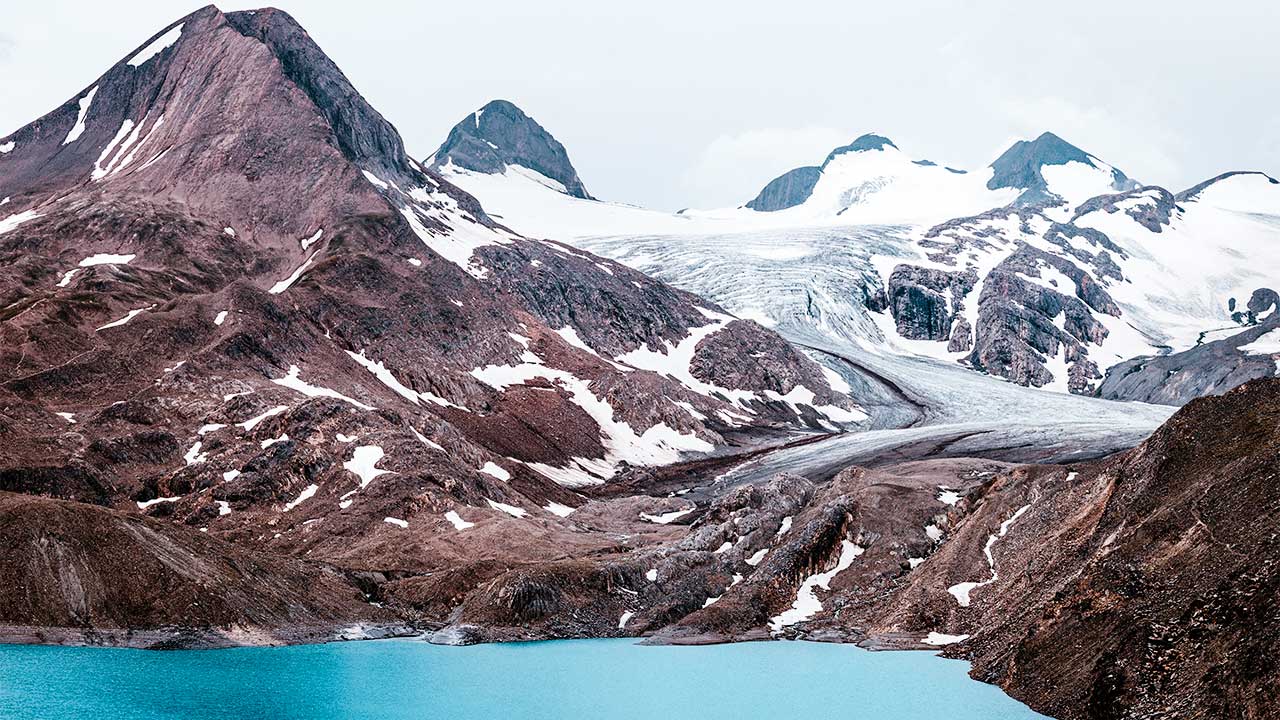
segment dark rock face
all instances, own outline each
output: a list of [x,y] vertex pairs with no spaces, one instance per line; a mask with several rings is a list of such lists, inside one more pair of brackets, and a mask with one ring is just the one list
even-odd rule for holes
[[888,138],[874,134],[864,134],[855,139],[852,143],[832,150],[822,164],[824,168],[834,159],[840,155],[855,152],[880,151],[890,147],[897,149],[896,145]]
[[510,165],[521,165],[559,183],[568,195],[585,199],[592,199],[570,162],[565,147],[540,125],[513,104],[504,100],[494,100],[458,123],[428,163],[434,169],[451,163],[465,169],[488,174],[502,173]]
[[[1272,314],[1263,322],[1228,337],[1204,343],[1184,351],[1163,356],[1133,358],[1107,369],[1105,377],[1098,388],[1098,395],[1106,399],[1136,401],[1180,406],[1198,397],[1223,394],[1250,380],[1275,376],[1277,371],[1276,359],[1268,354],[1251,353],[1240,349],[1280,327],[1280,315]],[[1250,314],[1277,309],[1276,292],[1264,288],[1254,292],[1250,302]]]
[[[990,165],[995,172],[987,185],[988,189],[1015,188],[1024,191],[1015,202],[1022,205],[1032,205],[1054,199],[1040,170],[1045,166],[1077,162],[1096,167],[1089,155],[1052,133],[1047,132],[1032,141],[1017,141]],[[1123,191],[1132,189],[1136,184],[1117,169],[1113,169],[1113,188]]]
[[[1010,466],[972,461],[930,461],[844,471],[795,512],[793,528],[776,539],[761,563],[715,602],[660,632],[655,639],[668,642],[709,642],[777,636],[855,642],[874,648],[925,648],[931,633],[942,633],[946,654],[971,660],[973,677],[996,684],[1042,713],[1065,719],[1174,717],[1270,719],[1280,699],[1280,609],[1273,600],[1280,589],[1279,541],[1272,525],[1257,519],[1280,511],[1274,454],[1280,436],[1280,379],[1254,380],[1225,395],[1191,402],[1139,447],[1102,461],[1071,466]],[[834,569],[844,542],[863,550],[820,591],[821,612],[783,627],[768,622],[791,604],[802,578]]]
[[1154,233],[1160,233],[1164,227],[1169,225],[1173,212],[1177,209],[1174,196],[1162,187],[1146,186],[1116,194],[1099,196],[1086,201],[1075,209],[1071,222],[1092,212],[1103,211],[1109,214],[1119,211],[1118,205],[1122,202],[1137,197],[1148,197],[1150,202],[1131,205],[1123,211],[1136,222]]
[[[1096,364],[1087,359],[1086,343],[1101,344],[1109,331],[1093,316],[1095,312],[1119,317],[1120,311],[1108,294],[1088,274],[1066,260],[1028,245],[1023,245],[991,271],[985,279],[979,305],[977,336],[969,361],[975,368],[1003,376],[1024,385],[1043,386],[1056,379],[1046,368],[1047,359],[1061,356],[1069,368],[1067,387],[1074,393],[1086,392],[1093,379],[1101,377]],[[1065,276],[1072,286],[1050,287],[1060,282],[1050,277],[1044,284],[1032,280],[1046,275],[1045,270]]]
[[[973,288],[978,279],[976,271],[954,272],[904,265],[894,268],[889,281],[889,306],[899,334],[910,339],[947,340],[953,337],[952,327],[957,319],[963,320],[964,298]],[[968,331],[958,331],[957,344],[963,343],[960,337],[968,335]]]
[[802,204],[809,198],[821,175],[821,168],[816,166],[807,166],[793,169],[769,182],[758,195],[746,204],[748,208],[762,212],[773,212]]
[[[1280,485],[1276,484],[1274,454],[1280,417],[1280,380],[1254,380],[1223,396],[1192,401],[1138,448],[1080,473],[1051,504],[1028,497],[1033,509],[1018,521],[1016,535],[1030,541],[999,548],[1000,577],[1008,582],[976,611],[975,636],[961,652],[974,658],[973,675],[997,683],[1042,712],[1065,719],[1104,717],[1270,718],[1280,703],[1280,673],[1275,652],[1280,646],[1280,612],[1273,601],[1280,589],[1277,537],[1269,525],[1256,519],[1280,509]],[[1049,534],[1061,540],[1048,546],[1042,541]],[[1038,497],[1047,498],[1051,489],[1044,485]]]
[[891,147],[896,149],[896,145],[886,137],[873,134],[863,134],[847,145],[839,147],[831,151],[820,166],[806,166],[793,169],[769,182],[754,199],[746,203],[746,207],[763,212],[777,211],[802,204],[810,197],[826,166],[835,158],[845,153],[879,151]]

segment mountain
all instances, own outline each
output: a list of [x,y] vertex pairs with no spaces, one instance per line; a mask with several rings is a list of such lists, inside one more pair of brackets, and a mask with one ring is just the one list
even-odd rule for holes
[[1095,196],[1115,191],[1127,191],[1137,188],[1138,184],[1123,173],[1050,132],[1046,132],[1033,140],[1016,142],[990,165],[993,173],[986,186],[990,189],[1012,188],[1022,191],[1015,202],[1021,205],[1031,205],[1048,202],[1064,202],[1076,204]]
[[[679,460],[856,426],[868,417],[841,389],[848,386],[769,330],[611,261],[557,243],[525,239],[494,221],[476,200],[406,156],[397,130],[371,107],[293,19],[273,9],[224,14],[210,5],[170,25],[57,109],[1,141],[13,149],[0,156],[0,335],[1,490],[48,497],[50,515],[80,548],[92,527],[132,528],[84,503],[157,518],[277,559],[254,573],[290,573],[289,588],[304,584],[295,559],[374,575],[354,613],[334,609],[299,615],[245,612],[265,634],[278,622],[375,619],[376,583],[448,567],[467,573],[460,591],[506,573],[495,554],[525,562],[615,546],[612,535],[582,533],[568,516],[586,500],[578,488],[621,480]],[[177,624],[181,617],[102,611],[80,625],[87,630]],[[210,564],[230,556],[225,547],[162,532],[141,543],[161,556],[171,540]],[[0,608],[0,623],[23,627],[65,616],[22,604]],[[59,572],[49,598],[70,597],[75,573]],[[213,630],[200,642],[225,643],[225,633]],[[31,533],[16,542],[44,542]]]
[[[1016,142],[983,172],[966,173],[908,157],[886,136],[870,133],[830,152],[821,166],[801,167],[774,180],[744,208],[664,214],[619,204],[581,201],[511,174],[456,171],[449,178],[473,192],[507,224],[561,237],[721,301],[735,311],[777,325],[791,325],[799,312],[817,332],[838,342],[868,343],[896,353],[926,356],[1041,389],[1117,398],[1164,397],[1181,405],[1189,389],[1222,391],[1264,371],[1268,358],[1242,356],[1239,373],[1200,372],[1206,365],[1191,365],[1180,390],[1164,395],[1155,379],[1100,389],[1109,370],[1139,358],[1179,352],[1193,347],[1204,333],[1246,328],[1251,320],[1236,312],[1257,291],[1273,287],[1280,260],[1274,251],[1280,207],[1273,182],[1264,174],[1226,173],[1177,195],[1157,186],[1139,186],[1122,172],[1049,132],[1033,140]],[[706,264],[736,257],[723,272],[751,272],[762,257],[770,277],[781,277],[785,263],[808,263],[829,242],[845,246],[817,268],[806,268],[795,281],[807,285],[803,309],[751,291],[763,281],[707,274]]]
[[[1097,392],[1105,369],[1139,357],[1181,352],[1199,344],[1207,334],[1241,330],[1258,320],[1244,310],[1246,303],[1258,304],[1271,295],[1280,264],[1275,242],[1280,224],[1280,187],[1264,175],[1230,174],[1177,202],[1173,193],[1154,186],[1094,197],[1077,205],[1054,208],[1013,206],[970,218],[958,219],[930,229],[918,243],[928,262],[897,265],[888,279],[889,309],[899,336],[933,341],[937,358],[959,361],[1019,383],[1084,393]],[[1205,391],[1233,387],[1207,375],[1194,380],[1185,375],[1176,382]],[[1250,370],[1235,376],[1240,381],[1258,375],[1266,360],[1247,361]],[[1118,397],[1114,379],[1105,396]],[[1185,389],[1172,397],[1188,400]],[[1155,384],[1173,382],[1168,375]]]
[[1078,203],[1105,192],[1134,189],[1137,185],[1122,173],[1049,132],[1032,141],[1017,141],[980,174],[940,166],[929,160],[909,160],[889,138],[874,134],[863,135],[848,145],[833,150],[821,166],[796,168],[770,182],[746,207],[760,212],[777,212],[805,205],[815,220],[830,214],[866,222],[937,222],[947,216],[969,215],[1007,204]]
[[427,163],[434,171],[452,165],[467,170],[489,174],[518,173],[572,197],[592,200],[570,161],[564,146],[535,121],[513,104],[504,100],[493,100],[455,125],[444,142]]
[[773,180],[745,208],[765,213],[778,213],[780,217],[766,219],[772,223],[784,220],[793,224],[840,223],[859,224],[868,223],[928,224],[958,215],[970,214],[1008,203],[1016,197],[1012,191],[986,187],[980,173],[970,173],[940,166],[930,161],[913,159],[906,154],[889,138],[876,134],[863,134],[847,145],[833,149],[820,166],[795,169]]

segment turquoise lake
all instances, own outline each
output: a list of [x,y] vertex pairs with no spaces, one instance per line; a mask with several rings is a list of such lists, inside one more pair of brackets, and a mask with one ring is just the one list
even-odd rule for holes
[[412,641],[369,641],[293,647],[161,652],[111,649],[0,645],[0,719],[55,718],[274,720],[584,718],[699,720],[762,718],[810,718],[980,720],[1043,718],[994,687],[967,678],[967,664],[922,652],[869,652],[851,646],[800,642],[769,642],[699,647],[645,647],[624,639],[443,647]]

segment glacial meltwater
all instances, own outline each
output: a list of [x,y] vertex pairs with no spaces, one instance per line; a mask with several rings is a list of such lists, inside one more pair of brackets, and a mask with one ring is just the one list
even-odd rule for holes
[[969,679],[965,662],[943,659],[927,652],[871,652],[844,645],[800,642],[766,642],[696,647],[647,647],[622,639],[442,647],[414,641],[369,641],[293,647],[184,651],[163,651],[0,645],[0,719],[52,718],[289,720],[418,719],[687,719],[820,718],[882,720],[988,720],[1042,718],[995,687]]

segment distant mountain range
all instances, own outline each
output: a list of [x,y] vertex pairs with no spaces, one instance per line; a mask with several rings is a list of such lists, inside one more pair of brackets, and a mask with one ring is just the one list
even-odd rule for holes
[[[741,208],[663,214],[618,204],[566,201],[556,182],[514,159],[499,168],[485,169],[479,163],[442,167],[447,178],[471,191],[506,223],[523,231],[571,239],[613,236],[721,236],[732,247],[735,234],[766,230],[784,239],[804,227],[891,225],[885,232],[907,239],[910,249],[867,258],[876,272],[848,289],[866,301],[836,312],[866,317],[875,328],[858,338],[965,366],[1026,385],[1120,399],[1182,403],[1201,394],[1223,392],[1248,379],[1276,373],[1272,355],[1247,342],[1276,309],[1272,299],[1280,261],[1280,183],[1261,172],[1227,172],[1178,194],[1134,181],[1120,170],[1047,131],[1034,140],[1017,142],[981,171],[964,171],[909,157],[884,135],[867,134],[831,151],[821,165],[796,168],[773,180]],[[1211,364],[1205,352],[1182,356],[1210,336],[1248,334],[1235,343],[1220,343]],[[561,176],[578,178],[562,152],[551,165]],[[514,137],[488,136],[486,142],[498,148],[520,143]],[[515,137],[547,133],[530,119]],[[1168,372],[1157,378],[1141,369],[1156,367]],[[1173,354],[1177,359],[1150,361],[1142,359]]]

